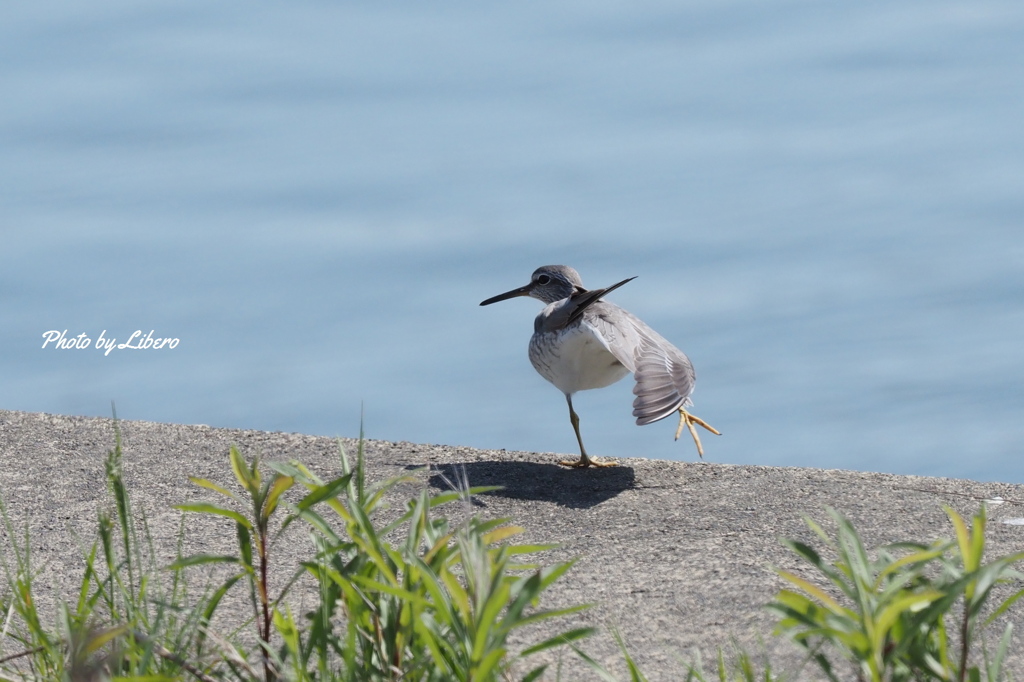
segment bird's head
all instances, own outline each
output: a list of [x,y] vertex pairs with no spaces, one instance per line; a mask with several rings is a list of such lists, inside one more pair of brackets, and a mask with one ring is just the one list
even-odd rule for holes
[[573,268],[562,265],[549,265],[540,267],[532,274],[530,283],[526,285],[485,300],[479,305],[483,306],[516,297],[525,296],[536,298],[547,304],[565,299],[576,293],[585,292],[580,276]]

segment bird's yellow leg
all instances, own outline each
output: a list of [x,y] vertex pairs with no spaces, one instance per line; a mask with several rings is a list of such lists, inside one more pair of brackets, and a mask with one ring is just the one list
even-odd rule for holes
[[576,435],[581,452],[581,456],[579,460],[575,461],[560,461],[559,464],[570,467],[577,468],[586,468],[590,466],[601,467],[609,467],[616,466],[618,462],[601,462],[591,459],[585,451],[579,429],[579,418],[572,407],[571,396],[566,395],[570,413],[570,419]]
[[722,435],[719,431],[700,418],[690,414],[685,409],[679,408],[680,420],[674,439],[678,440],[683,430],[684,426],[689,430],[697,448],[699,456],[703,459],[703,448],[698,434],[694,426],[696,424],[717,435]]

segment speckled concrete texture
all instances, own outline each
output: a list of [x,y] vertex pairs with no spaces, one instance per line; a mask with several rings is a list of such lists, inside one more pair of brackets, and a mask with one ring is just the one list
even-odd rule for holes
[[[560,622],[562,630],[585,623],[600,626],[604,633],[584,642],[583,649],[621,674],[621,657],[607,627],[617,627],[651,680],[681,680],[682,661],[699,648],[707,658],[733,638],[754,649],[766,650],[778,668],[796,671],[801,657],[793,645],[772,636],[773,616],[762,608],[783,585],[772,569],[783,568],[812,576],[778,541],[783,536],[813,541],[802,517],[826,521],[828,505],[849,516],[870,546],[901,540],[928,540],[952,535],[943,504],[970,515],[986,497],[1006,500],[990,507],[989,556],[1024,550],[1024,526],[1003,524],[1003,520],[1024,516],[1024,486],[859,472],[626,459],[612,469],[567,470],[555,463],[565,455],[469,449],[449,446],[366,441],[367,476],[372,481],[410,473],[416,480],[396,489],[393,508],[425,486],[440,490],[460,476],[473,485],[501,485],[504,490],[474,498],[474,511],[489,517],[509,517],[526,528],[525,541],[560,544],[547,555],[550,561],[579,558],[571,572],[554,586],[545,604],[552,607],[594,602],[594,608]],[[0,411],[0,492],[15,523],[30,527],[41,590],[54,596],[65,592],[81,578],[81,545],[92,541],[98,509],[110,504],[103,472],[104,457],[115,441],[112,420]],[[188,483],[189,474],[233,485],[227,458],[229,445],[271,460],[298,459],[326,477],[338,472],[338,439],[292,434],[127,421],[122,423],[125,473],[137,510],[145,511],[161,560],[173,560],[183,516],[170,505],[190,500],[212,500],[215,494]],[[183,553],[230,551],[234,531],[229,522],[187,515]],[[311,547],[305,532],[297,528],[273,548],[277,570],[272,579],[278,586]],[[594,679],[571,655],[566,655],[563,680]],[[1018,679],[1024,677],[1024,635],[1018,635],[1010,666]],[[1019,633],[1024,627],[1024,602],[1009,614]],[[546,629],[522,634],[536,642]],[[340,443],[354,454],[356,442],[343,439]],[[293,597],[300,602],[311,597],[300,589]],[[799,677],[814,678],[809,667]]]

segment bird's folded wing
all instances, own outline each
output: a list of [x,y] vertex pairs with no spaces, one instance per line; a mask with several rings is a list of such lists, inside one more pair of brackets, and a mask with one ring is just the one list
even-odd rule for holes
[[606,349],[631,373],[636,371],[636,364],[633,350],[639,340],[639,335],[632,321],[628,312],[607,302],[599,301],[593,305],[592,314],[586,318],[585,323],[594,328],[597,337],[601,339]]

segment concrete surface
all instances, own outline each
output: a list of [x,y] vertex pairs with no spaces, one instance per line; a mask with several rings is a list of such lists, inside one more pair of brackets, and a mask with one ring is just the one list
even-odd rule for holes
[[[1024,516],[1024,486],[859,472],[628,459],[613,469],[567,470],[556,465],[559,455],[367,441],[368,478],[378,481],[431,464],[435,471],[418,473],[419,483],[403,486],[398,495],[412,496],[423,485],[441,489],[462,470],[472,485],[503,485],[504,491],[476,498],[475,510],[487,516],[510,517],[527,529],[525,541],[561,543],[548,559],[580,558],[573,570],[554,587],[545,605],[560,606],[594,601],[595,608],[560,623],[563,629],[583,623],[617,627],[651,680],[681,680],[682,661],[699,649],[707,657],[734,638],[757,650],[760,640],[778,668],[795,670],[800,658],[792,644],[770,636],[774,617],[761,608],[783,585],[772,567],[787,568],[811,576],[778,542],[782,536],[812,540],[802,516],[826,522],[826,505],[849,515],[869,545],[953,536],[943,504],[970,515],[984,498],[1002,497],[1006,502],[990,507],[989,556],[1024,550],[1024,526],[1003,524],[1003,520]],[[0,411],[0,491],[16,524],[29,524],[37,566],[45,565],[38,587],[58,595],[81,579],[81,543],[92,540],[98,508],[108,504],[102,461],[114,442],[112,420]],[[126,476],[137,508],[145,509],[161,556],[172,559],[182,515],[169,506],[187,500],[212,500],[216,494],[198,489],[185,478],[190,474],[233,485],[226,453],[236,443],[244,453],[276,460],[298,459],[327,476],[338,470],[337,439],[301,435],[122,421]],[[184,552],[229,552],[234,535],[230,524],[189,515]],[[603,634],[585,642],[584,649],[622,675],[621,658],[610,635]],[[274,548],[281,575],[311,547],[301,531]],[[1024,635],[1018,635],[1010,665],[1017,679],[1024,677]],[[595,679],[569,656],[564,656],[563,679]],[[1019,633],[1024,625],[1023,599],[1009,614]],[[799,678],[814,678],[810,667]],[[342,442],[354,454],[354,441]]]

